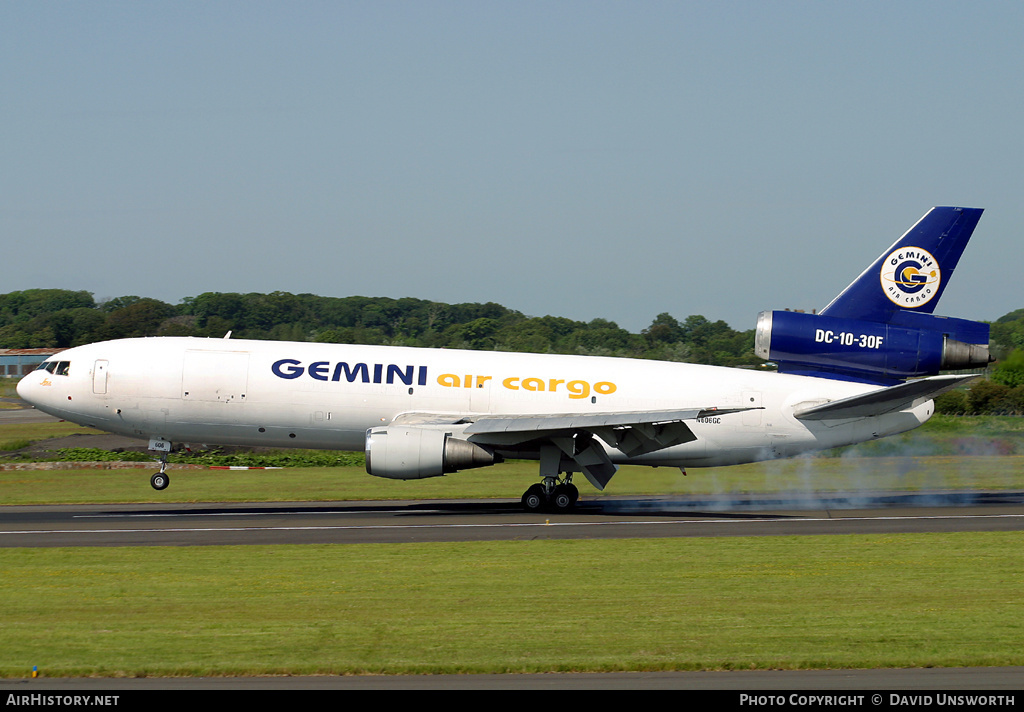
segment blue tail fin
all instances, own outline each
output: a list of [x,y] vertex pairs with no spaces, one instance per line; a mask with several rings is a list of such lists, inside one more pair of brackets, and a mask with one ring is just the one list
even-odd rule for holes
[[981,216],[983,208],[934,207],[923,217],[824,309],[820,313],[825,316],[859,319],[876,322],[890,322],[895,313],[902,310],[932,314]]
[[760,357],[776,362],[780,372],[889,385],[904,379],[937,374],[942,370],[966,369],[985,366],[990,360],[988,348],[989,326],[985,323],[938,316],[932,314],[983,212],[972,208],[938,207],[932,209],[869,267],[819,314],[773,311],[760,314],[755,335],[755,351]]

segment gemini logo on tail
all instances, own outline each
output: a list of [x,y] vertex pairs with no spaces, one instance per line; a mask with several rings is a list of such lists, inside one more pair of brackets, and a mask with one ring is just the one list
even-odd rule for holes
[[916,247],[904,247],[894,251],[884,260],[880,274],[881,285],[887,297],[894,303],[903,308],[915,308],[927,303],[937,294],[941,283],[941,271],[937,260],[926,250]]

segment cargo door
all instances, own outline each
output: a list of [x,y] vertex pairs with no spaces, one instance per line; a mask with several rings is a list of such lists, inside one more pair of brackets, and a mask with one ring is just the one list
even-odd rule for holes
[[189,350],[185,352],[182,383],[182,399],[188,401],[220,402],[225,404],[245,402],[248,376],[249,352],[240,352]]

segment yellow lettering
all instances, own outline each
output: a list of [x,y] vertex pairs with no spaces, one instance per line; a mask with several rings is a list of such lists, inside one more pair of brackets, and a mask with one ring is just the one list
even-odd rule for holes
[[522,380],[522,387],[527,390],[534,391],[544,391],[544,383],[542,379],[530,377]]
[[[533,392],[556,392],[560,384],[565,384],[565,388],[569,393],[569,397],[573,399],[584,399],[589,397],[592,392],[604,395],[609,395],[617,391],[617,386],[614,382],[605,381],[597,382],[592,387],[589,382],[584,380],[544,379],[536,377],[509,377],[502,380],[502,385],[506,388],[512,390],[527,390]],[[475,387],[482,387],[485,382],[491,380],[491,376],[475,376]],[[454,379],[454,385],[458,386],[460,382],[457,376],[446,374],[438,378],[442,385],[451,385],[440,380],[446,378]],[[465,376],[464,387],[470,387],[474,380],[474,376]]]
[[472,382],[473,378],[472,375],[466,375],[464,380],[463,382],[463,386],[467,388],[471,388],[472,386]]
[[567,387],[570,390],[570,399],[582,399],[588,397],[590,393],[590,385],[585,381],[576,380],[568,382]]
[[459,376],[452,374],[442,374],[436,379],[439,385],[447,387],[459,387],[461,382],[460,381]]
[[479,376],[479,374],[476,378],[476,388],[482,388],[484,383],[492,379],[492,377],[488,376]]

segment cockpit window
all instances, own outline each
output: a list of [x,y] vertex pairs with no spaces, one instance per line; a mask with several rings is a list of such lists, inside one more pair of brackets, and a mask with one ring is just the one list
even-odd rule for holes
[[69,375],[70,365],[70,361],[46,361],[39,365],[36,370],[44,370],[55,375],[65,376]]

